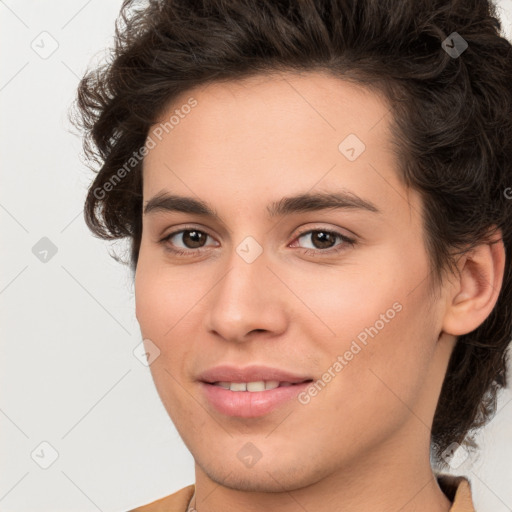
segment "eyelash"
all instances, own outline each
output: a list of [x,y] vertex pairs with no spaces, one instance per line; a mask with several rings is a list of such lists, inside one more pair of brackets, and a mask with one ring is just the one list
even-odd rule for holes
[[[339,253],[347,249],[347,245],[352,248],[356,243],[355,240],[344,235],[336,231],[319,228],[302,231],[295,237],[294,241],[305,235],[318,232],[327,233],[334,236],[342,241],[342,243],[325,250],[320,249],[298,248],[303,250],[305,255],[315,255],[322,254],[331,255]],[[188,227],[171,233],[167,235],[158,242],[165,246],[166,250],[178,256],[196,256],[205,250],[204,247],[196,249],[184,250],[171,248],[168,242],[175,235],[189,231],[197,231],[212,238],[209,234],[204,231],[192,227]]]

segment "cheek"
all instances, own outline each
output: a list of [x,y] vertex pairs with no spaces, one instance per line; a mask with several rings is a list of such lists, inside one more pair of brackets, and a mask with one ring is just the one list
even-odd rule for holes
[[[192,278],[190,271],[185,265],[170,270],[161,256],[155,255],[153,250],[145,252],[142,245],[135,277],[135,299],[136,315],[143,338],[151,340],[159,349],[161,355],[149,366],[160,392],[173,391],[177,392],[179,387],[170,376],[168,372],[177,377],[182,370],[183,361],[193,360],[193,353],[198,351],[197,344],[199,323],[197,319],[201,304],[201,298],[205,295],[204,276]],[[159,388],[161,383],[165,389]]]
[[181,374],[183,361],[188,360],[194,345],[186,340],[192,336],[190,320],[193,315],[187,314],[193,303],[197,301],[197,295],[191,288],[190,278],[186,281],[189,286],[183,286],[185,277],[179,279],[174,272],[165,271],[163,265],[145,258],[141,250],[135,278],[135,297],[136,315],[143,339],[149,339],[160,351],[159,355],[149,366],[157,392],[172,421],[176,422],[188,415],[187,411],[190,407],[190,397],[183,387],[185,383]]
[[[315,319],[307,326],[303,321],[302,326],[309,331],[309,335],[315,342],[316,348],[328,356],[323,358],[321,370],[336,373],[335,384],[326,386],[325,400],[343,403],[343,417],[360,418],[364,425],[372,421],[370,411],[382,413],[382,418],[394,411],[399,415],[408,411],[404,404],[413,404],[421,394],[421,387],[429,370],[436,339],[434,310],[429,310],[428,282],[422,279],[422,275],[427,275],[428,263],[420,258],[413,260],[396,253],[392,258],[380,257],[380,266],[366,264],[364,272],[354,267],[336,278],[324,280],[327,285],[322,289],[313,286],[312,278],[302,282],[307,289],[317,291],[309,295],[308,305],[322,320]],[[368,413],[368,422],[362,418]],[[389,421],[396,421],[390,416]],[[337,360],[339,364],[333,367]]]
[[349,422],[355,436],[359,427],[366,426],[368,436],[377,435],[385,436],[387,432],[391,432],[409,417],[421,397],[431,361],[436,339],[431,316],[426,312],[427,296],[422,288],[408,295],[406,289],[387,293],[377,290],[369,290],[364,301],[345,306],[345,310],[340,315],[336,330],[341,334],[336,344],[330,346],[331,364],[341,355],[343,367],[326,400],[342,404],[339,421]]
[[146,248],[143,242],[140,250],[139,259],[135,276],[135,301],[136,315],[143,337],[163,340],[172,334],[172,329],[186,313],[193,303],[195,296],[197,302],[197,282],[189,277],[183,267],[170,272],[156,250]]

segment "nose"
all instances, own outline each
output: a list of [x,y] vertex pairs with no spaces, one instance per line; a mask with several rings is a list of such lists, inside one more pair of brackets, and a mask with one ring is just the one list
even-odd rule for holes
[[249,341],[260,333],[264,333],[268,336],[274,336],[282,333],[286,330],[288,316],[288,304],[286,290],[276,276],[276,268],[270,269],[268,260],[263,252],[256,260],[248,263],[234,251],[232,255],[222,269],[222,276],[209,294],[209,301],[205,319],[205,326],[209,333],[219,336],[227,341],[242,342]]

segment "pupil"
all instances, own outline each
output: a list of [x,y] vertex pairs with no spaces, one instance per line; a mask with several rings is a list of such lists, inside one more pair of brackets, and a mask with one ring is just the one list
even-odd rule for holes
[[[320,248],[332,247],[333,238],[331,233],[319,231],[315,231],[314,234],[313,238],[314,244],[316,247],[315,238],[315,234],[320,241]],[[327,241],[327,245],[325,245],[325,241]],[[329,243],[329,238],[330,240],[331,243]],[[321,243],[324,242],[323,244]]]
[[[185,231],[183,237],[187,239],[192,240],[190,243],[186,240],[184,240],[185,243],[188,247],[188,245],[192,245],[193,246],[189,248],[196,248],[201,246],[201,238],[204,238],[201,232],[194,230]],[[199,245],[194,245],[194,244],[198,244]],[[193,239],[195,238],[196,240]],[[204,239],[203,242],[204,244]]]

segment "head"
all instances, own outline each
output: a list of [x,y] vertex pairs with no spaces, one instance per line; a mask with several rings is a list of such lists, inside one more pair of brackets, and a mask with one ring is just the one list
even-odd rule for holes
[[[203,8],[188,2],[151,2],[142,10],[133,9],[135,2],[124,1],[111,63],[88,73],[80,83],[78,99],[87,155],[101,164],[85,201],[85,222],[102,239],[129,238],[130,265],[135,277],[136,312],[143,336],[161,351],[150,367],[161,399],[187,446],[203,469],[222,480],[212,462],[234,457],[249,440],[263,454],[258,467],[303,484],[325,475],[337,465],[347,465],[401,439],[411,443],[427,437],[438,463],[449,444],[471,442],[471,434],[486,423],[495,411],[497,390],[506,384],[506,352],[511,336],[512,268],[510,264],[512,237],[512,161],[512,56],[510,43],[499,35],[500,23],[488,2],[381,2],[340,1],[294,2],[211,1]],[[228,418],[208,409],[197,380],[201,372],[222,362],[242,367],[255,363],[287,368],[318,382],[317,391],[258,419]],[[469,46],[459,57],[450,56],[440,43],[457,30]],[[311,467],[291,472],[306,457]]]

